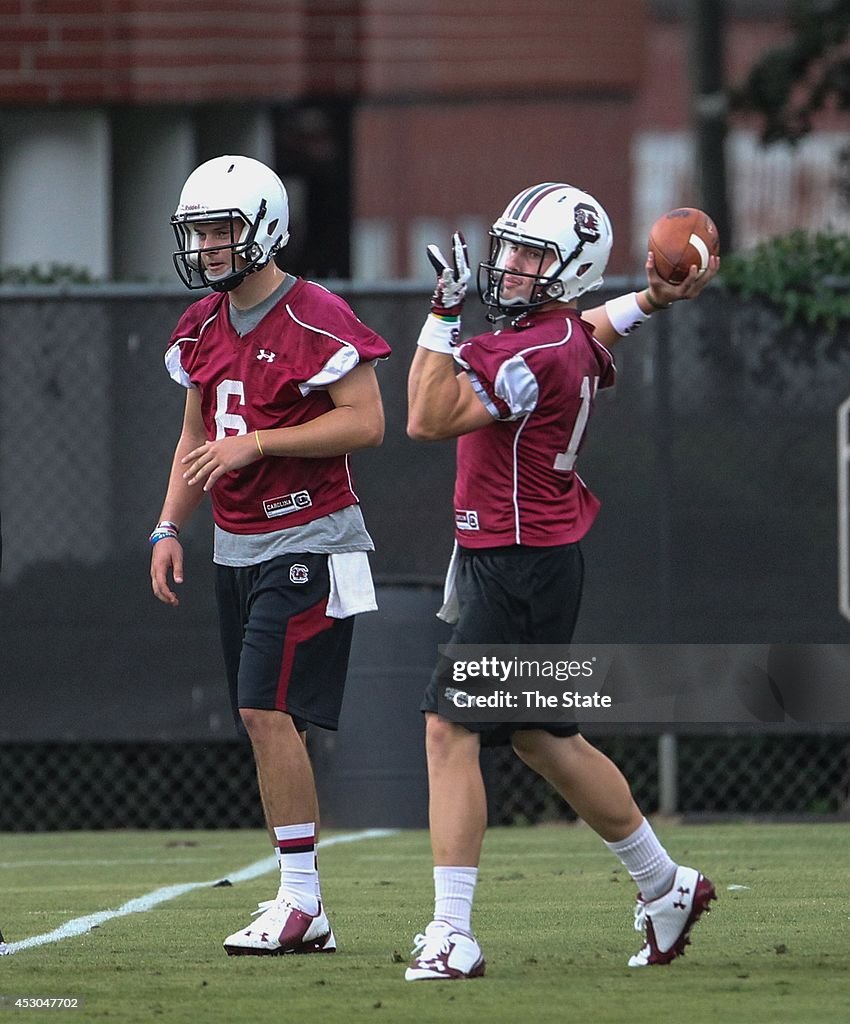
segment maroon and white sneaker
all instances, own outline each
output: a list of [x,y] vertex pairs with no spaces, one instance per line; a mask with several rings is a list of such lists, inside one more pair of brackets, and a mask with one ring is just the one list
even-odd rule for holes
[[639,895],[635,912],[635,930],[645,933],[645,944],[638,953],[629,959],[629,967],[667,964],[684,954],[692,926],[697,922],[702,914],[710,912],[710,902],[716,899],[715,889],[711,881],[694,869],[679,866],[670,889],[663,895],[646,903]]
[[275,900],[261,902],[253,913],[258,918],[246,928],[227,937],[224,942],[224,948],[228,955],[279,955],[335,952],[336,944],[332,929],[320,902],[317,915],[310,915],[299,909],[279,894]]
[[405,973],[405,979],[409,981],[424,980],[451,980],[480,977],[485,973],[485,962],[479,944],[473,936],[456,930],[445,921],[432,921],[423,933],[416,935],[412,952],[413,958]]

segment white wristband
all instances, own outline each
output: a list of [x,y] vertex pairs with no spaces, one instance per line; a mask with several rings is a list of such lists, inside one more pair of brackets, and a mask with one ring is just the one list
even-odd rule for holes
[[452,320],[446,320],[433,314],[429,314],[420,332],[417,342],[418,346],[443,354],[454,355],[454,347],[459,339],[461,322],[460,317]]
[[614,330],[621,336],[626,336],[648,319],[650,315],[644,312],[640,307],[637,300],[638,293],[628,293],[609,300],[605,304],[605,311]]

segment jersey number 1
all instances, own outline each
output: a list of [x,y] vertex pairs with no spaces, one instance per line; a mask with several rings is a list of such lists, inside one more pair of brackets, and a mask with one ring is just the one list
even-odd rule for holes
[[586,428],[590,412],[591,402],[596,392],[600,377],[594,377],[591,384],[591,377],[585,376],[582,380],[580,393],[581,403],[566,451],[557,453],[552,467],[559,471],[568,472],[573,470],[582,438]]

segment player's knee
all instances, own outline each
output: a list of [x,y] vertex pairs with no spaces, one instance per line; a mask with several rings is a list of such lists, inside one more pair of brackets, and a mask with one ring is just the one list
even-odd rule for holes
[[513,733],[511,739],[513,750],[526,765],[539,774],[548,777],[555,765],[564,765],[574,756],[580,743],[580,736],[555,736],[543,730],[520,730]]
[[538,765],[542,763],[542,758],[539,739],[533,731],[517,731],[512,734],[511,739],[512,747],[515,753],[526,765],[534,770],[538,770]]
[[479,744],[477,735],[457,724],[435,714],[428,714],[426,720],[426,748],[429,761],[447,760],[461,756],[477,756]]
[[278,736],[282,729],[295,731],[290,716],[278,711],[254,708],[240,708],[240,717],[249,735],[252,740],[261,740],[268,737]]

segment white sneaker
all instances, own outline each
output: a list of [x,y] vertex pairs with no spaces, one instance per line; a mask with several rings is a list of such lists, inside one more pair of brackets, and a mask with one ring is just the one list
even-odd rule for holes
[[423,980],[450,980],[479,977],[485,974],[485,961],[477,941],[473,936],[456,930],[445,921],[432,921],[427,927],[424,934],[420,933],[414,939],[413,959],[404,974],[407,981]]
[[4,940],[2,933],[0,931],[0,956],[11,955],[12,951],[8,944]]
[[336,944],[332,929],[320,902],[317,915],[310,915],[294,906],[279,893],[276,899],[259,903],[257,910],[252,913],[258,918],[246,928],[227,937],[224,941],[224,948],[228,955],[276,955],[336,952]]
[[639,895],[635,912],[635,930],[645,933],[645,944],[638,953],[630,958],[629,967],[667,964],[685,952],[685,947],[690,941],[690,930],[704,912],[710,912],[710,902],[716,899],[715,889],[711,881],[694,869],[678,866],[670,889],[663,895],[646,903]]

